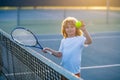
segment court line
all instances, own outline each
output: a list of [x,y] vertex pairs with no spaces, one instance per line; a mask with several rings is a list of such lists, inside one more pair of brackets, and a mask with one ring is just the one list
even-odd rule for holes
[[91,38],[95,39],[99,39],[108,38],[120,38],[120,36],[119,35],[115,35],[113,36],[96,36]]
[[[92,36],[93,39],[97,39],[110,38],[120,38],[120,35],[114,35],[112,36]],[[57,41],[62,39],[39,39],[39,41]]]
[[81,67],[82,71],[84,69],[93,69],[102,68],[115,67],[120,67],[120,64],[113,64],[109,65],[105,65],[95,66],[84,67]]
[[[5,74],[6,76],[10,76],[17,75],[15,76],[19,75],[17,76],[22,75],[29,75],[37,73],[35,72],[14,72],[16,73],[11,73]],[[51,72],[49,70],[45,70],[44,72],[43,70],[43,73],[48,72],[46,73],[50,72],[49,73]]]
[[[120,64],[110,64],[112,65],[107,65],[95,66],[83,67],[81,67],[81,70],[90,69],[95,69],[102,68],[115,67],[120,67]],[[20,75],[33,74],[35,73],[33,72],[24,72],[20,73],[14,73],[4,74],[7,76]]]
[[34,72],[20,72],[18,73],[14,73],[4,74],[7,76],[20,75],[28,75],[26,74],[30,75],[28,74],[34,74]]

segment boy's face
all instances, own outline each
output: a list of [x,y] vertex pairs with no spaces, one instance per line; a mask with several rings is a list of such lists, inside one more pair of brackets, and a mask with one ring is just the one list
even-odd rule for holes
[[65,28],[66,34],[67,32],[68,37],[71,37],[75,36],[76,31],[76,27],[72,25],[68,24]]

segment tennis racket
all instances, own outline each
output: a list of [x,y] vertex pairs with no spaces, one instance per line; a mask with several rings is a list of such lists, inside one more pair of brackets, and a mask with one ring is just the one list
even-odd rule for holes
[[[43,48],[40,43],[39,44],[37,37],[32,33],[33,32],[25,28],[21,27],[16,27],[18,28],[13,29],[11,33],[11,36],[14,41],[19,44],[23,46],[29,47],[33,47],[38,48],[42,50],[43,50]],[[47,53],[52,54],[51,52],[47,51]]]

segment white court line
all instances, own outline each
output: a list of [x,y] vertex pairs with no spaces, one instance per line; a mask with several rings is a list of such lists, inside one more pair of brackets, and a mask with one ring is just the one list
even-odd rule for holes
[[7,76],[19,75],[25,75],[30,74],[34,74],[34,72],[22,72],[20,73],[14,73],[4,74]]
[[57,41],[62,39],[39,39],[39,41]]
[[[113,35],[115,36],[92,36],[93,39],[102,39],[105,38],[103,39],[108,38],[120,38],[120,35],[116,36],[118,35]],[[39,39],[39,41],[57,41],[62,39]]]
[[[23,75],[31,75],[36,73],[38,72],[17,72],[19,73],[15,72],[15,73],[4,74],[7,76],[11,76],[16,75],[16,76]],[[43,73],[47,72],[48,74],[49,70],[45,70],[44,72],[43,70]]]
[[115,67],[120,67],[120,64],[110,64],[112,65],[107,65],[95,66],[83,67],[80,68],[82,69],[91,69],[102,68]]
[[99,36],[91,37],[94,39],[98,39],[109,38],[120,38],[120,36],[115,35],[113,36]]
[[[110,64],[112,65],[107,65],[95,66],[83,67],[81,67],[82,70],[89,69],[95,69],[102,68],[115,67],[120,67],[120,64]],[[4,74],[7,76],[13,76],[14,74],[17,75],[23,75],[30,74],[34,74],[34,72],[24,72],[22,73],[16,73]]]

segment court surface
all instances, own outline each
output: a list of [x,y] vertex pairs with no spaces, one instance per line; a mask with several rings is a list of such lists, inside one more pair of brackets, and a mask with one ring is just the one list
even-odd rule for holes
[[[82,63],[81,74],[83,79],[86,80],[120,80],[120,41],[119,43],[120,37],[120,32],[110,32],[108,33],[104,33],[90,34],[92,35],[93,43],[89,46],[83,50],[82,59]],[[38,38],[40,43],[45,47],[50,47],[56,50],[58,50],[60,42],[60,41],[62,38],[62,36],[60,35],[42,35],[38,36]],[[59,64],[61,59],[60,59],[48,54],[40,53],[43,55],[54,61],[55,63]],[[36,50],[39,52],[40,52],[40,50]],[[39,39],[39,38],[43,38],[41,39]]]
[[[68,11],[67,9],[66,14],[66,16],[73,16],[79,18],[77,19],[82,19],[86,21],[89,23],[88,32],[89,30],[92,36],[93,42],[89,47],[88,47],[83,50],[82,59],[81,77],[85,80],[120,80],[120,41],[119,43],[120,37],[120,28],[119,24],[120,18],[118,11],[117,13],[111,11],[109,20],[111,24],[107,25],[105,24],[106,20],[105,19],[106,15],[105,17],[106,12],[104,11],[99,11],[101,12],[95,11]],[[28,28],[33,31],[33,32],[38,34],[37,38],[38,37],[39,41],[42,45],[42,46],[47,47],[54,48],[52,49],[58,50],[60,42],[62,38],[62,36],[57,34],[60,33],[60,26],[58,26],[64,18],[64,10],[63,12],[62,12],[58,10],[57,11],[47,10],[22,10],[20,16],[21,16],[20,19],[21,20],[20,24],[25,27]],[[4,30],[9,33],[10,33],[14,26],[15,27],[16,27],[17,19],[17,15],[16,10],[14,10],[2,11],[1,9],[0,14],[0,28]],[[49,54],[43,54],[40,50],[36,49],[34,50],[38,51],[41,54],[45,56],[53,61],[58,64],[60,63],[61,59],[59,58],[57,58]],[[42,32],[42,34],[47,33],[47,35],[38,35],[41,34]],[[51,33],[49,36],[48,33]],[[56,33],[53,35],[51,34]],[[95,25],[96,23],[97,25],[97,26]]]

